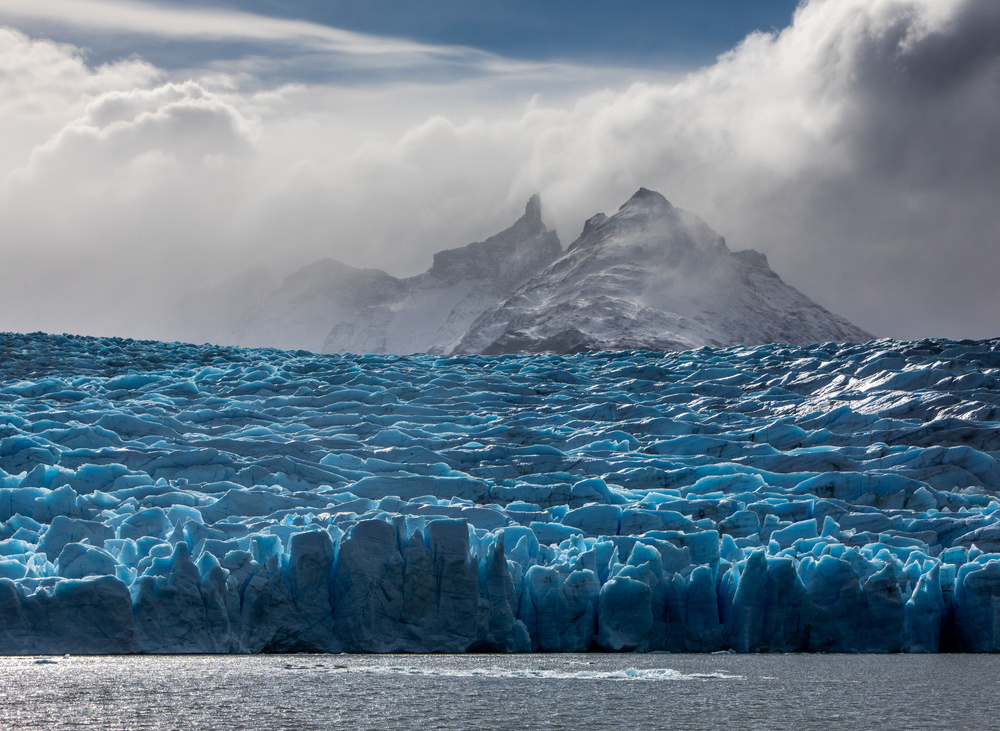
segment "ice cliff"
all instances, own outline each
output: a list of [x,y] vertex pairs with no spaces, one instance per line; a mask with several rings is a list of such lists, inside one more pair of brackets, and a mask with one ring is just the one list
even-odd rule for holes
[[346,356],[61,336],[0,334],[0,653],[567,650],[778,651],[994,651],[1000,649],[1000,341],[919,341],[541,356]]

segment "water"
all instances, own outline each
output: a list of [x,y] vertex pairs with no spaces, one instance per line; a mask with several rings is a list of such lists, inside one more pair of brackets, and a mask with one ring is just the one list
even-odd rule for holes
[[995,726],[995,697],[1000,657],[983,655],[584,655],[349,656],[339,655],[66,657],[62,658],[0,657],[0,729],[417,729],[696,729],[719,728],[770,729],[983,729]]

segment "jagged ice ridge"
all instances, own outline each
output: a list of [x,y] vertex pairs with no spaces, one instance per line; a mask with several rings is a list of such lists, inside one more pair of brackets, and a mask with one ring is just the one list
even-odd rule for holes
[[0,653],[68,653],[328,651],[798,651],[994,651],[1000,648],[1000,424],[1000,340],[893,342],[542,356],[345,356],[64,336],[0,334]]

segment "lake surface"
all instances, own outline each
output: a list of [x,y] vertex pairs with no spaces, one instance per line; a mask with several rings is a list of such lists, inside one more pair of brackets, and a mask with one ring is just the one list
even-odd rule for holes
[[274,655],[238,656],[0,657],[0,728],[7,729],[514,729],[695,729],[718,728],[769,729],[983,729],[995,727],[1000,656],[980,655],[566,655]]

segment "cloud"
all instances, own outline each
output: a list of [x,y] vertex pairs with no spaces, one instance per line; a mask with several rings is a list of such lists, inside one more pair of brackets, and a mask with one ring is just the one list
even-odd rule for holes
[[117,45],[108,38],[128,39],[138,47],[150,47],[181,69],[194,62],[222,70],[247,72],[244,79],[287,80],[294,77],[350,84],[368,83],[386,78],[437,79],[502,74],[531,74],[549,65],[512,61],[471,47],[427,43],[350,31],[304,20],[269,17],[219,7],[187,7],[140,0],[6,0],[0,8],[0,22],[21,24],[74,37],[96,36],[102,45]]
[[[790,28],[751,35],[712,65],[685,76],[621,85],[622,71],[593,70],[596,82],[584,89],[587,69],[556,65],[523,73],[482,74],[481,56],[470,62],[476,71],[430,80],[390,74],[377,85],[303,83],[269,88],[233,77],[222,83],[208,71],[168,82],[140,60],[90,69],[78,50],[5,31],[0,42],[20,44],[18,54],[0,54],[0,111],[20,125],[17,139],[0,172],[0,234],[6,263],[0,278],[0,327],[186,337],[170,303],[193,291],[215,286],[252,265],[277,280],[297,266],[326,255],[403,274],[424,269],[434,251],[485,238],[514,220],[530,193],[541,190],[545,217],[568,245],[592,213],[612,210],[643,184],[699,215],[726,236],[731,248],[761,249],[785,280],[876,334],[900,337],[997,335],[994,312],[1000,311],[1000,217],[994,211],[1000,179],[1000,10],[994,0],[812,0],[800,6]],[[23,59],[36,83],[28,105],[9,83],[11,58]],[[44,121],[35,134],[26,120]]]
[[35,59],[25,72],[32,80],[31,103],[15,103],[25,92],[9,83],[0,97],[6,121],[21,132],[9,142],[22,144],[35,137],[30,124],[57,131],[16,160],[0,181],[0,235],[3,241],[2,304],[6,328],[115,332],[154,331],[163,324],[162,314],[185,283],[198,278],[199,262],[214,263],[227,256],[227,221],[237,206],[240,173],[254,152],[255,124],[226,101],[193,82],[156,84],[160,74],[139,61],[88,69],[75,49],[42,41],[30,41],[14,31],[2,31],[3,39],[21,47],[20,59]]
[[0,27],[0,117],[3,121],[4,134],[0,136],[0,171],[8,170],[26,160],[28,154],[80,114],[88,103],[105,92],[146,87],[161,78],[163,72],[140,60],[132,59],[89,68],[79,50],[72,46],[43,40],[33,40],[14,29]]
[[186,8],[129,0],[47,0],[44,4],[26,0],[6,0],[2,13],[9,18],[41,20],[62,25],[69,25],[103,31],[121,32],[173,38],[199,38],[218,40],[237,38],[267,41],[310,41],[348,53],[378,55],[390,53],[442,53],[439,48],[401,40],[383,38],[352,32],[304,21],[270,18],[237,11],[211,8]]

